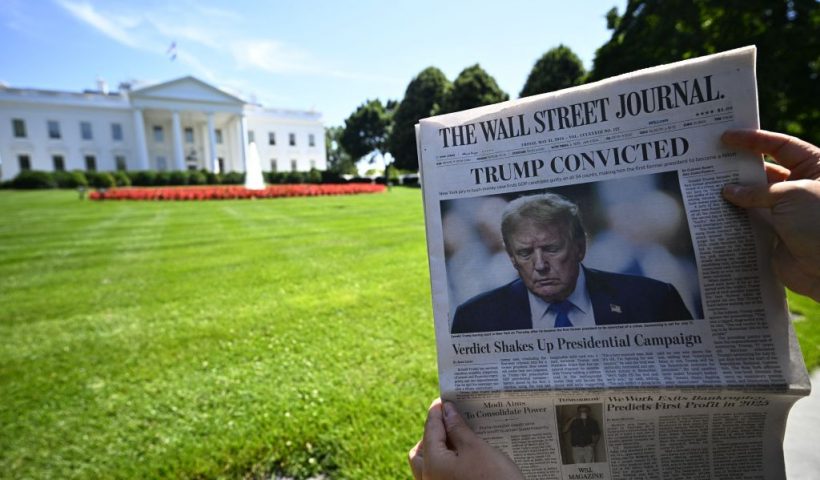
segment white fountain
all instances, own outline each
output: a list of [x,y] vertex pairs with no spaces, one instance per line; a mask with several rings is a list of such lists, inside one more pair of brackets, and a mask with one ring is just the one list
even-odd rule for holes
[[265,189],[265,185],[262,174],[262,170],[258,150],[255,142],[249,142],[247,150],[247,160],[245,176],[245,188],[252,190],[260,190]]

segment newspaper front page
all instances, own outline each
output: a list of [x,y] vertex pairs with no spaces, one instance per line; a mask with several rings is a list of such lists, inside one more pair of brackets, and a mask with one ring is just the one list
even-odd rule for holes
[[570,89],[422,120],[417,127],[442,398],[453,401],[483,439],[505,451],[530,479],[784,479],[782,440],[788,408],[809,390],[809,380],[788,315],[783,286],[774,278],[769,261],[773,238],[761,213],[738,210],[720,197],[726,183],[765,183],[760,156],[724,148],[718,137],[729,128],[758,128],[754,46],[653,68]]

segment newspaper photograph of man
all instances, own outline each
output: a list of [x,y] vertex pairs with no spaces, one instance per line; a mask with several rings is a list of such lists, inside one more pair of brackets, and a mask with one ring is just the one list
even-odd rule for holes
[[[451,316],[451,334],[533,329],[550,329],[690,320],[703,317],[693,251],[676,172],[659,174],[557,188],[527,194],[510,200],[501,196],[455,200],[444,208],[445,249],[453,304],[457,306]],[[490,256],[459,238],[469,226],[469,206],[473,202],[473,228],[486,250],[497,249]],[[474,277],[489,276],[496,285],[487,284],[467,298],[458,298],[460,283],[476,283]],[[484,269],[477,263],[465,266],[461,257],[486,259]],[[596,229],[588,231],[584,218],[591,218]],[[583,202],[589,215],[582,214]],[[447,215],[459,215],[458,222]]]
[[600,426],[601,413],[602,409],[601,404],[582,404],[578,405],[561,405],[556,407],[556,413],[561,440],[560,439],[562,462],[565,465],[594,463],[606,461],[605,455],[604,436]]

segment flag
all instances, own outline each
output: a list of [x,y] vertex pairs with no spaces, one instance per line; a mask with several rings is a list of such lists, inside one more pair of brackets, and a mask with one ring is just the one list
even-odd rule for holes
[[166,52],[166,55],[170,57],[168,58],[172,61],[176,60],[177,55],[176,42],[172,41]]

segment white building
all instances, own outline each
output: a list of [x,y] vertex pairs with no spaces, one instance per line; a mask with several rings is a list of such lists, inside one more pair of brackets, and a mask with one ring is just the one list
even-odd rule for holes
[[79,93],[11,88],[0,85],[0,179],[11,179],[22,170],[161,170],[206,169],[210,171],[244,171],[249,148],[257,148],[263,171],[306,171],[312,168],[326,170],[325,136],[320,114],[315,112],[267,109],[244,101],[193,77],[189,76],[152,86],[109,93],[101,81],[98,90]]

